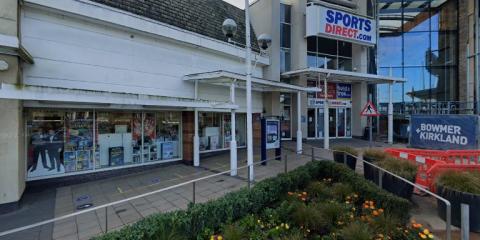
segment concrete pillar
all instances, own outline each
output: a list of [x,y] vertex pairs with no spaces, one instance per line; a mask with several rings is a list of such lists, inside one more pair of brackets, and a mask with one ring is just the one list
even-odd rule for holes
[[[231,170],[230,175],[232,176],[236,176],[237,174],[237,152],[236,131],[236,114],[235,109],[231,109],[231,132],[230,153],[230,168]],[[231,102],[233,105],[235,102],[235,82],[234,80],[231,84],[230,92]]]
[[297,154],[301,154],[302,152],[302,139],[301,120],[301,93],[299,90],[297,93],[297,131],[296,136],[297,140],[297,144],[296,148]]
[[325,77],[324,82],[324,90],[323,88],[324,94],[324,149],[329,149],[329,115],[328,92],[328,88],[327,77]]
[[199,144],[199,122],[198,124],[199,118],[198,111],[196,108],[194,111],[194,128],[193,147],[193,158],[194,166],[196,167],[200,166],[200,161]]
[[[18,100],[0,100],[0,136],[0,213],[15,209],[22,195],[25,188],[26,170],[26,164],[27,160],[25,154],[24,124],[23,115],[22,101]],[[18,16],[19,6],[17,0],[2,0],[0,3],[0,34],[12,37],[18,37]],[[9,65],[8,69],[4,71],[0,71],[0,81],[4,83],[15,84],[21,83],[21,78],[19,64],[19,57],[0,54],[0,61],[4,61]],[[2,46],[0,42],[0,52],[2,52]]]

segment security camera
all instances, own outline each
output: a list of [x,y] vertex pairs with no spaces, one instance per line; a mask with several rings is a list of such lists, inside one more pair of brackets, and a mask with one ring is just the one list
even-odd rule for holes
[[225,20],[224,21],[222,25],[222,31],[227,38],[229,39],[233,37],[236,33],[237,29],[237,25],[235,21],[233,19],[229,19],[229,18]]
[[272,41],[271,37],[267,34],[261,34],[258,38],[258,44],[260,48],[264,51],[268,49],[270,46]]

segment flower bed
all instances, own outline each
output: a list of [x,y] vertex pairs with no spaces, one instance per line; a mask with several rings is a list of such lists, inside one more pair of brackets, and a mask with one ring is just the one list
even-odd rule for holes
[[[452,225],[459,227],[461,227],[461,203],[469,204],[469,215],[470,231],[480,232],[480,172],[460,172],[448,171],[441,174],[437,180],[436,192],[442,197],[448,200],[451,204],[451,209]],[[438,215],[445,220],[446,210],[445,204],[441,201],[437,201],[438,206]]]
[[274,239],[292,239],[351,240],[390,239],[434,239],[434,235],[420,224],[415,223],[405,226],[402,221],[390,212],[383,210],[374,200],[362,200],[362,196],[354,192],[350,184],[335,182],[329,178],[313,182],[303,190],[286,193],[279,202],[272,207],[266,209],[258,214],[251,214],[237,221],[223,225],[220,231],[210,236],[210,240]]
[[[230,193],[216,200],[201,204],[192,205],[186,210],[175,211],[170,213],[153,215],[122,229],[97,238],[102,240],[119,239],[125,240],[136,239],[208,239],[215,233],[221,232],[225,228],[227,223],[236,223],[250,216],[259,216],[265,213],[267,208],[274,209],[284,200],[287,193],[305,189],[313,182],[327,178],[332,179],[332,183],[341,183],[349,187],[351,194],[356,193],[359,198],[355,201],[362,202],[369,200],[375,201],[377,205],[390,215],[403,222],[409,218],[408,213],[411,206],[407,200],[399,198],[389,193],[379,189],[373,184],[367,181],[344,166],[326,161],[315,161],[285,174],[281,174],[276,177],[267,179],[256,184],[251,190],[245,189]],[[294,229],[294,224],[288,228]]]

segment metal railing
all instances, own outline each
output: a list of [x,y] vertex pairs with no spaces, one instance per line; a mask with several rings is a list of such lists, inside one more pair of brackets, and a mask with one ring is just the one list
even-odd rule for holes
[[[393,110],[394,114],[406,115],[417,114],[434,114],[438,115],[451,114],[478,114],[476,110],[477,102],[455,101],[443,101],[439,102],[415,102],[393,103]],[[379,103],[379,111],[382,113],[387,114],[388,110],[388,103]]]
[[[108,233],[108,207],[112,207],[120,204],[147,197],[156,194],[183,187],[192,184],[192,198],[191,203],[196,204],[197,201],[196,196],[198,182],[221,176],[230,176],[232,169],[227,170],[206,176],[197,178],[181,183],[145,193],[124,199],[89,208],[72,213],[42,221],[37,222],[29,225],[8,230],[0,233],[0,238],[25,231],[71,218],[79,216],[83,214],[90,213],[95,211],[104,209],[105,215],[105,224],[103,233]],[[245,169],[266,163],[267,162],[280,159],[282,155],[270,158],[242,166],[236,168],[237,172],[240,170]],[[288,154],[283,154],[283,172],[288,172]],[[247,170],[248,177],[246,177],[247,186],[250,190],[254,182],[250,181],[250,171]]]
[[[446,224],[445,222],[446,238],[447,240],[451,240],[451,204],[448,200],[426,189],[421,186],[414,183],[398,175],[378,166],[374,164],[364,160],[358,156],[356,156],[347,152],[335,150],[328,149],[332,154],[336,152],[344,153],[357,159],[357,161],[361,161],[363,164],[367,164],[379,170],[378,186],[383,189],[383,178],[384,174],[388,174],[412,186],[416,189],[425,193],[444,203],[446,207]],[[317,148],[312,146],[311,157],[312,161],[316,160],[315,155],[315,149],[326,150],[322,148]]]

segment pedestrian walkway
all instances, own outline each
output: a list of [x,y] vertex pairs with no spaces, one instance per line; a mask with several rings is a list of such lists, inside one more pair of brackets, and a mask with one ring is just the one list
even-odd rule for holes
[[[61,216],[79,211],[77,207],[81,204],[89,203],[96,206],[146,193],[224,171],[230,171],[229,151],[213,156],[202,158],[200,167],[187,166],[182,163],[153,169],[138,173],[62,187],[35,193],[26,193],[21,207],[18,211],[0,216],[0,222],[5,223],[0,226],[0,232],[10,229]],[[141,219],[152,214],[184,209],[193,201],[193,187],[191,183],[177,188],[120,204],[103,209],[97,210],[53,223],[0,238],[0,240],[9,239],[35,240],[40,239],[88,239],[94,236],[104,233],[106,228],[111,231],[136,222]],[[227,193],[247,186],[248,182],[247,168],[238,170],[238,175],[232,177],[228,173],[197,182],[195,186],[195,202],[199,203],[220,197]],[[265,166],[259,165],[254,166],[255,182],[275,175],[285,171],[285,159],[287,159],[287,169],[291,170],[306,163],[312,159],[307,156],[299,155],[284,149],[281,161],[269,160]],[[246,150],[238,150],[239,167],[246,165]],[[254,158],[256,162],[260,162],[260,156],[256,155]],[[296,143],[285,143],[285,146],[294,146]],[[269,159],[274,159],[273,153],[269,153]]]

